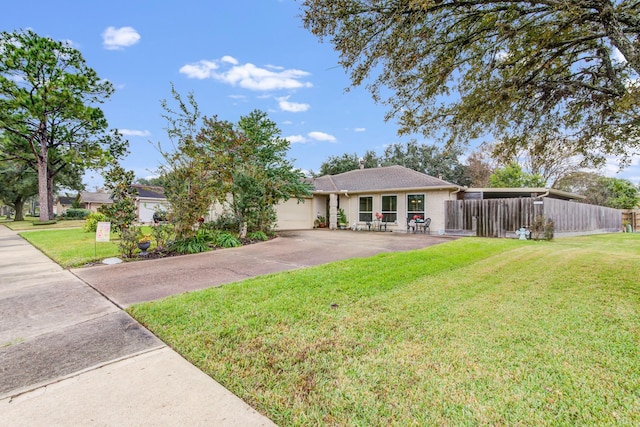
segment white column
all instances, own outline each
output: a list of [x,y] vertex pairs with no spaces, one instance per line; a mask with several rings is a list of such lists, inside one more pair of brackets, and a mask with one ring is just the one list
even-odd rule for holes
[[337,194],[333,193],[331,195],[330,193],[329,215],[329,228],[332,229],[337,229],[337,212],[338,214],[337,203],[338,199],[337,198]]

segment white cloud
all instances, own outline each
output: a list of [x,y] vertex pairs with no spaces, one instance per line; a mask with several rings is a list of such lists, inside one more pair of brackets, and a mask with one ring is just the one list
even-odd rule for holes
[[309,138],[319,141],[323,141],[334,142],[336,141],[336,138],[332,135],[322,132],[316,131],[314,131],[307,134]]
[[286,120],[281,123],[284,125],[292,125],[293,123],[292,121]]
[[354,128],[354,131],[357,132],[365,132],[366,130],[366,128],[362,127],[357,127],[359,128]]
[[132,27],[123,27],[118,29],[110,25],[102,34],[104,47],[109,50],[119,50],[136,44],[141,38],[140,34]]
[[640,181],[640,175],[638,175],[638,165],[640,165],[640,154],[632,154],[628,165],[623,169],[621,169],[621,159],[616,156],[607,156],[605,163],[601,168],[595,169],[589,169],[591,168],[584,169],[585,171],[603,175],[608,177],[626,179],[637,185]]
[[149,136],[152,134],[147,130],[142,130],[122,129],[118,129],[119,133],[125,136],[133,136],[144,137]]
[[282,111],[293,112],[304,112],[311,108],[309,104],[290,102],[288,101],[289,97],[284,97],[276,98]]
[[292,144],[299,143],[303,144],[307,142],[307,139],[302,135],[294,135],[290,136],[283,138],[287,140]]
[[236,58],[226,55],[221,58],[222,63],[223,62],[228,63],[233,65],[237,65],[239,62]]
[[183,74],[187,75],[188,78],[194,78],[202,80],[202,79],[211,78],[213,73],[218,67],[218,66],[215,62],[202,60],[197,63],[184,65],[184,66],[180,68],[179,72]]
[[[191,78],[203,79],[210,78],[232,86],[238,86],[245,89],[259,91],[265,91],[285,89],[294,89],[306,87],[312,87],[312,83],[303,81],[310,73],[295,69],[283,69],[275,67],[260,68],[251,63],[241,64],[234,58],[229,56],[225,56],[220,59],[212,61],[206,60],[184,65],[179,71]],[[267,68],[277,69],[277,71],[273,71]]]

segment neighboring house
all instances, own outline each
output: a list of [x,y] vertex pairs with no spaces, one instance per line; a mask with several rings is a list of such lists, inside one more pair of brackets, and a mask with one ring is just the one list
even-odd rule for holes
[[138,221],[144,223],[149,223],[153,222],[153,216],[154,212],[162,210],[167,212],[169,208],[169,204],[165,196],[163,187],[134,184],[133,186],[138,192],[138,196],[136,199],[136,204]]
[[[138,191],[138,195],[135,200],[137,218],[140,223],[149,223],[153,222],[153,215],[156,210],[168,210],[169,205],[164,195],[164,190],[162,187],[134,184],[133,186]],[[113,204],[110,193],[104,192],[82,192],[80,196],[80,203],[83,208],[96,212],[100,206]]]
[[111,199],[110,193],[102,191],[96,192],[81,192],[79,202],[82,207],[89,210],[93,212],[97,212],[99,207],[103,205],[109,205],[113,203]]
[[68,209],[72,208],[74,203],[79,196],[60,196],[56,199],[55,210],[56,215],[62,215]]
[[[313,190],[312,197],[301,203],[291,200],[277,207],[278,229],[305,229],[312,228],[315,219],[321,216],[326,218],[330,229],[338,228],[338,210],[343,208],[350,228],[367,229],[370,224],[375,227],[381,224],[389,231],[406,232],[408,224],[415,215],[421,218],[431,218],[430,230],[444,230],[444,201],[457,199],[457,194],[464,188],[448,182],[401,166],[384,167],[355,170],[336,175],[328,175],[312,179]],[[376,222],[376,213],[382,217]]]

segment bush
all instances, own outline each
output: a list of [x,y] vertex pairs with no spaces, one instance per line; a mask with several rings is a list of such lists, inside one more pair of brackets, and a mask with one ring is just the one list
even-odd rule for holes
[[88,209],[80,209],[70,208],[64,213],[64,217],[67,219],[86,219],[92,212]]
[[254,231],[256,232],[249,233],[247,236],[248,239],[253,240],[267,241],[269,239],[268,238],[267,234],[262,231]]
[[209,222],[203,225],[209,230],[219,230],[231,232],[238,232],[240,225],[238,218],[234,215],[228,212],[220,215],[213,221]]
[[120,234],[120,238],[118,243],[122,257],[125,258],[133,258],[134,253],[137,249],[138,240],[141,232],[139,227],[122,227]]
[[195,236],[177,240],[171,245],[171,250],[181,254],[193,254],[207,251],[210,249],[209,244],[213,239],[210,233],[205,230],[200,230]]
[[166,250],[169,245],[169,242],[175,238],[175,234],[173,226],[169,224],[156,223],[152,226],[151,231],[153,238],[156,242],[156,250],[161,251]]
[[105,222],[109,220],[106,215],[102,213],[98,212],[93,212],[87,216],[86,221],[82,229],[86,232],[96,232],[98,222]]
[[553,221],[549,219],[542,215],[535,216],[535,218],[531,226],[531,238],[534,240],[552,240],[554,236],[555,226]]
[[224,248],[237,247],[242,246],[242,243],[236,237],[229,233],[221,232],[216,234],[214,242],[216,246]]

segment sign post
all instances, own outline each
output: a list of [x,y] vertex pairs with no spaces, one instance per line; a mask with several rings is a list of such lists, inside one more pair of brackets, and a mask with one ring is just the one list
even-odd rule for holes
[[96,235],[94,246],[94,259],[97,259],[97,242],[110,242],[110,222],[97,222]]

